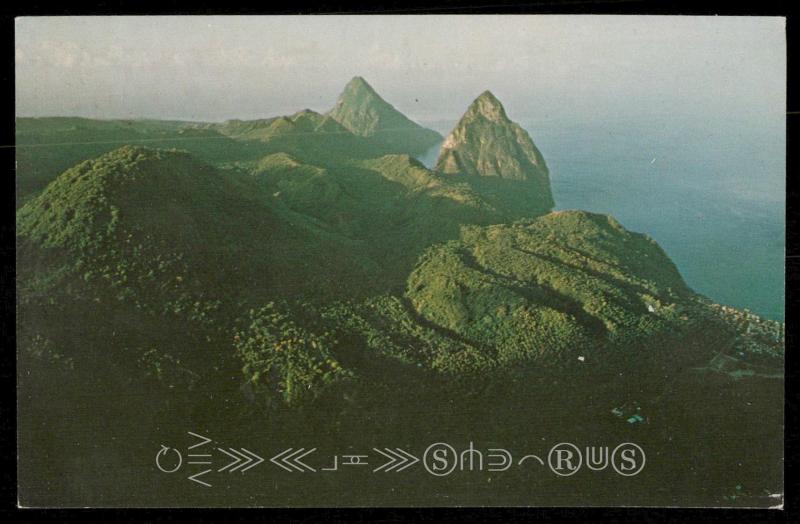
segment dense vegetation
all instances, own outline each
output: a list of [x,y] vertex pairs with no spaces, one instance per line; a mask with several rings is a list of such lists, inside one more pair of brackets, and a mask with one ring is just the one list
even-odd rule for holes
[[[754,433],[769,457],[743,468],[750,485],[777,490],[774,443],[782,415],[776,394],[783,353],[782,326],[716,306],[687,287],[673,263],[650,237],[628,231],[612,217],[579,211],[552,212],[547,167],[527,134],[510,122],[494,97],[482,94],[453,133],[465,139],[454,149],[463,169],[428,170],[409,154],[434,138],[398,118],[362,79],[354,79],[329,115],[307,111],[272,119],[206,124],[166,122],[100,122],[71,119],[18,119],[18,139],[43,151],[41,157],[20,149],[17,224],[17,328],[20,398],[22,485],[70,504],[92,501],[95,493],[124,496],[101,477],[66,487],[57,478],[95,475],[47,458],[75,453],[69,444],[91,435],[108,443],[124,433],[128,447],[112,446],[103,463],[115,472],[162,439],[162,433],[210,426],[222,438],[254,438],[264,445],[289,435],[334,446],[421,445],[458,434],[525,447],[535,427],[552,440],[572,436],[631,439],[630,429],[608,413],[613,407],[634,401],[650,413],[655,423],[635,435],[636,441],[662,447],[667,435],[688,451],[696,434],[706,443],[689,457],[703,457],[717,441],[706,424],[726,434],[742,427],[742,418],[758,412],[765,424]],[[723,504],[730,489],[724,471],[743,454],[737,447],[714,458],[709,493],[686,491],[682,500]],[[508,478],[503,486],[506,504],[526,503],[526,478]],[[123,481],[124,491],[164,497],[161,486],[132,478]],[[420,489],[383,503],[432,502],[430,486],[418,478]],[[467,480],[450,500],[492,502]],[[315,485],[320,501],[334,502],[345,494],[324,483]],[[383,130],[400,126],[415,140],[375,140]],[[654,466],[654,478],[680,475],[675,461]],[[713,369],[717,356],[730,356],[739,368]],[[377,494],[386,486],[354,483],[358,492]],[[275,494],[285,505],[299,495],[288,488]],[[596,490],[599,502],[615,501],[611,488]],[[746,500],[763,504],[761,488]],[[163,150],[138,144],[151,139]],[[686,407],[698,395],[704,405]],[[126,139],[137,145],[111,146]]]
[[294,404],[316,394],[329,384],[349,375],[331,354],[331,349],[335,342],[330,333],[316,334],[299,325],[288,315],[275,308],[272,302],[259,309],[250,311],[250,325],[243,331],[234,336],[236,351],[244,364],[243,371],[247,380],[246,385],[254,390],[254,395],[261,394],[269,405],[276,396],[288,404]]

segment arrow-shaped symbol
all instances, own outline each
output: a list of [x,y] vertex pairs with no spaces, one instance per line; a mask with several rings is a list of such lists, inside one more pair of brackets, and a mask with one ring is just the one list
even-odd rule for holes
[[258,465],[264,461],[264,459],[256,454],[244,448],[239,451],[229,447],[227,452],[224,448],[216,448],[234,460],[216,471],[220,472],[230,468],[229,473],[238,470],[242,473]]
[[207,437],[188,431],[187,433],[201,440],[201,442],[195,444],[189,447],[190,450],[204,445],[212,441],[211,440],[211,439]]
[[269,459],[270,461],[287,471],[293,472],[293,468],[300,472],[304,472],[307,470],[312,472],[316,472],[316,470],[300,460],[301,459],[315,451],[318,448],[313,448],[307,451],[303,447],[298,450],[293,450],[293,448],[289,448]]
[[390,460],[373,470],[374,473],[385,468],[385,473],[394,470],[397,472],[401,471],[420,461],[418,460],[420,459],[400,448],[395,448],[395,450],[388,448],[384,448],[385,452],[373,447],[373,449]]
[[242,455],[239,454],[233,449],[229,452],[222,448],[217,448],[218,450],[227,455],[233,459],[233,461],[216,471],[221,472],[227,469],[236,464],[239,464],[243,459]]
[[289,448],[269,459],[271,462],[284,469],[292,473],[292,469],[284,465],[279,461],[282,460],[282,455],[291,452],[293,448]]
[[251,457],[256,460],[246,467],[240,470],[242,474],[243,473],[248,470],[258,465],[264,461],[263,458],[248,450],[242,447],[241,450],[251,456]]
[[[396,470],[397,473],[417,463],[420,459],[412,455],[404,450],[400,448],[396,448],[397,452],[401,453],[407,457],[408,463],[402,467]],[[393,468],[388,468],[391,469]]]
[[199,477],[211,471],[212,470],[209,469],[202,471],[191,476],[187,477],[187,479],[207,487],[211,487],[211,484],[210,484],[198,479],[198,477]]

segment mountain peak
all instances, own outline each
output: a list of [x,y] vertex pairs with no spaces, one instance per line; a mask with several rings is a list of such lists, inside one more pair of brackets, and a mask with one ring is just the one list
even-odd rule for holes
[[382,126],[383,121],[394,120],[405,117],[401,114],[390,104],[381,98],[367,82],[361,76],[356,76],[348,82],[337,100],[335,107],[328,114],[350,131],[358,135],[368,137],[379,131]]
[[363,77],[355,76],[348,82],[333,108],[328,115],[351,132],[359,136],[373,138],[385,142],[388,151],[407,152],[422,152],[442,139],[438,133],[424,128],[409,119],[381,97]]
[[475,99],[470,106],[467,113],[470,114],[480,115],[492,121],[509,121],[502,104],[491,91],[486,90]]
[[391,107],[391,105],[380,97],[373,87],[361,76],[355,76],[346,84],[344,89],[337,102],[337,107],[344,98],[349,98],[350,103],[357,101],[367,102],[371,104],[385,105]]
[[346,89],[350,88],[357,89],[366,89],[374,93],[374,90],[370,84],[361,76],[354,76],[348,83],[345,88]]
[[529,200],[533,206],[541,210],[550,210],[553,204],[549,181],[549,171],[541,154],[526,131],[508,118],[501,103],[490,91],[486,91],[475,99],[461,119],[443,143],[435,166],[436,170],[445,173],[457,173],[470,176],[493,177],[531,183],[527,185],[530,191]]
[[322,116],[318,112],[308,108],[306,108],[299,111],[298,111],[292,115],[292,118],[294,118],[302,116]]
[[490,102],[497,105],[501,105],[501,104],[494,94],[489,90],[484,90],[476,99],[476,101],[482,100]]

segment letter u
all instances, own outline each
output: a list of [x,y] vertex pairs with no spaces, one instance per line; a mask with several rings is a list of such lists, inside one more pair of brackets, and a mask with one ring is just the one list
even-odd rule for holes
[[597,447],[593,446],[591,447],[587,446],[586,451],[586,464],[588,468],[594,471],[599,471],[607,468],[609,461],[609,450],[608,446]]

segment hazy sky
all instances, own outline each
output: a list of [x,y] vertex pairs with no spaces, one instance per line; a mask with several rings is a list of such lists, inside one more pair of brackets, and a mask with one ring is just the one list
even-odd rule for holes
[[59,17],[19,18],[16,22],[16,83],[18,116],[69,115],[109,118],[146,117],[215,120],[272,116],[308,107],[320,111],[329,110],[345,83],[354,75],[364,76],[384,98],[417,120],[456,119],[479,92],[490,88],[503,102],[512,118],[523,121],[534,118],[645,118],[650,115],[730,115],[767,117],[778,123],[785,109],[785,32],[782,18],[561,16],[423,16],[199,17]]

